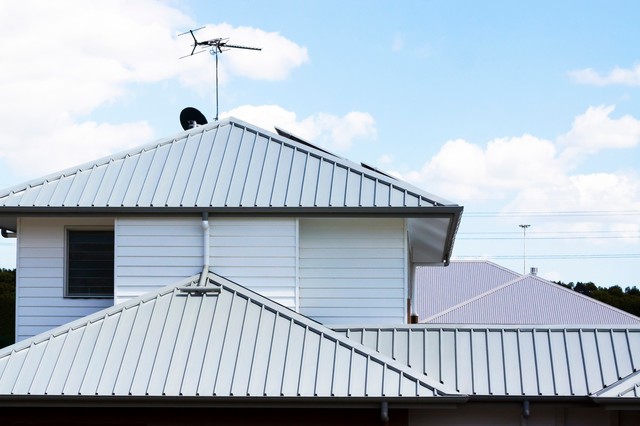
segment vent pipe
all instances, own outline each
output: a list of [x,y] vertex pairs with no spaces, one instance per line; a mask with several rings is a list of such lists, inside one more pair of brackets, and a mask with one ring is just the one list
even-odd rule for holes
[[538,268],[536,267],[531,267],[530,270],[530,274],[533,275],[537,275],[538,271]]

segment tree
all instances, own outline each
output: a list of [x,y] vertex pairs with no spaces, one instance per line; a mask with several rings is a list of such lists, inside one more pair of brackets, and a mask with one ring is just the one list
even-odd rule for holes
[[627,287],[623,290],[620,286],[614,285],[608,288],[596,286],[593,282],[583,283],[579,282],[574,285],[573,283],[566,284],[559,281],[555,283],[602,302],[622,310],[636,316],[640,316],[640,290],[635,286],[631,287]]

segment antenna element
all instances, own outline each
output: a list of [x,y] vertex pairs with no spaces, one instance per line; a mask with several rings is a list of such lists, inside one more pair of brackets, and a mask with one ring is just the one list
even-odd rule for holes
[[[191,34],[194,41],[193,48],[191,53],[180,58],[180,59],[209,50],[209,53],[215,56],[216,66],[216,113],[215,120],[218,121],[218,54],[233,48],[251,50],[262,50],[261,48],[229,44],[229,38],[216,38],[202,41],[198,41],[195,36],[194,32],[204,28],[205,26],[179,34],[180,35]],[[201,50],[197,51],[195,50],[201,47]]]

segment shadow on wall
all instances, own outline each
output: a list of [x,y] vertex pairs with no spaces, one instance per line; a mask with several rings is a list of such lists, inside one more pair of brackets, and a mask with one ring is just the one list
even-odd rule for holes
[[15,284],[16,270],[0,268],[0,348],[8,346],[15,342]]

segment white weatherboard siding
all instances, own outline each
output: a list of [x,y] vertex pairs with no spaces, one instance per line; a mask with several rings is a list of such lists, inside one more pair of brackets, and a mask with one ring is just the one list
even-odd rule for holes
[[[295,310],[297,225],[295,219],[243,218],[209,218],[210,250],[209,266],[212,271],[253,290]],[[116,302],[119,303],[201,272],[203,267],[203,233],[201,217],[191,217],[137,218],[119,218],[116,227]]]
[[297,232],[297,219],[293,218],[210,218],[210,268],[213,272],[250,289],[296,311],[296,270],[298,237]]
[[89,229],[97,227],[113,227],[114,218],[48,218],[39,216],[20,218],[18,226],[16,297],[16,341],[22,340],[113,305],[113,298],[98,299],[64,298],[65,250],[65,226],[73,226],[75,230],[81,227]]
[[115,269],[116,281],[114,294],[116,303],[120,303],[182,279],[201,272],[203,265],[203,234],[200,216],[195,215],[190,217],[159,217],[155,218],[125,217],[118,218],[116,225]]
[[300,247],[299,251],[300,283],[300,312],[325,324],[401,324],[406,322],[406,256],[403,219],[398,218],[384,219],[365,218],[357,219],[337,218],[315,219],[300,219]]

